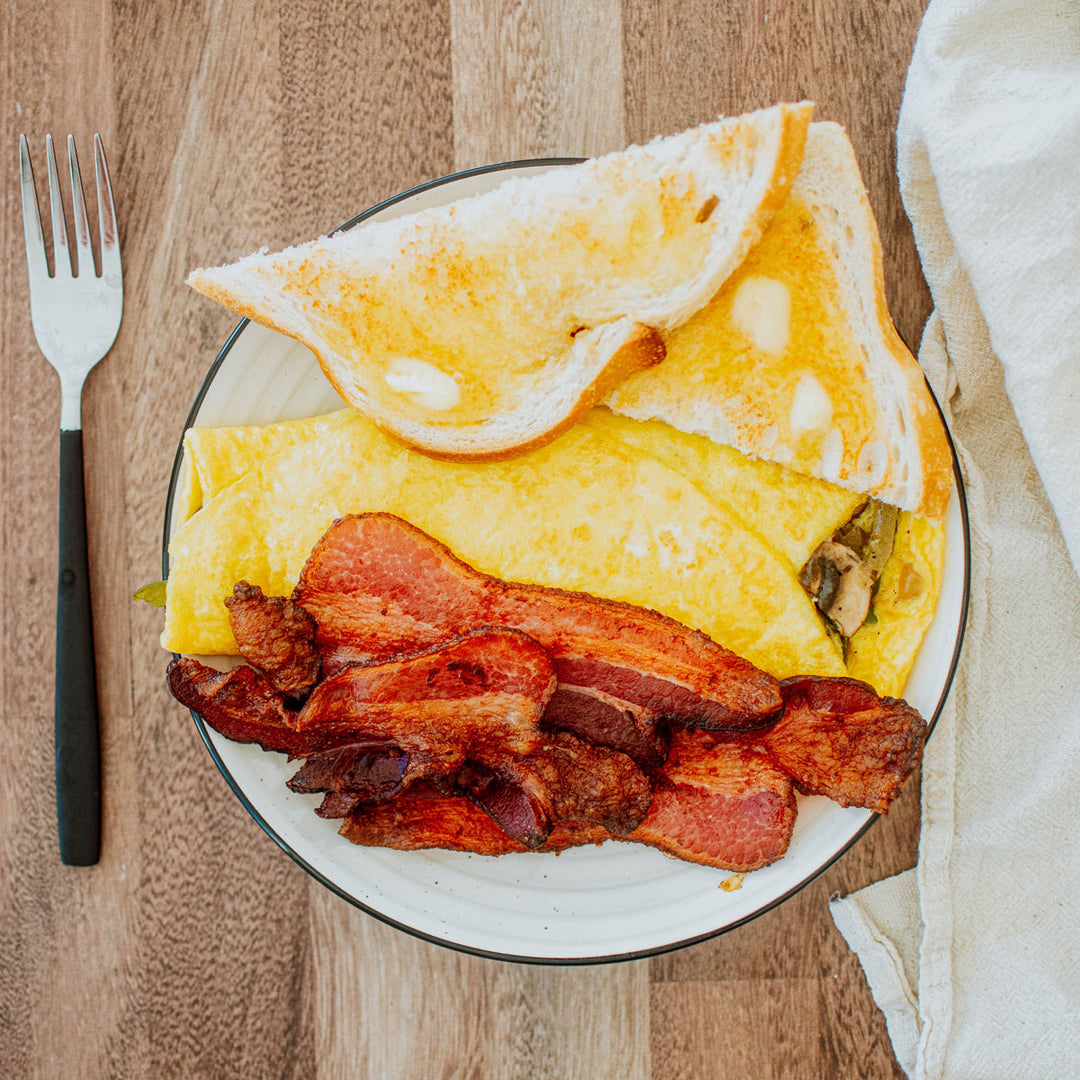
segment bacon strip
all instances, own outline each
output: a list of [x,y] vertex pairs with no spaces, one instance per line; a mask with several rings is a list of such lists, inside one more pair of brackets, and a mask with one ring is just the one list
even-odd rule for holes
[[327,797],[316,812],[325,817],[342,817],[361,801],[388,798],[421,777],[446,775],[460,765],[461,755],[448,757],[441,749],[414,745],[409,753],[386,738],[361,738],[346,728],[296,730],[297,714],[289,709],[264,675],[245,665],[221,673],[189,657],[172,660],[167,669],[167,681],[174,698],[200,715],[211,728],[232,741],[258,744],[263,750],[283,752],[294,758],[308,759],[287,785],[298,793],[327,792]]
[[397,795],[418,776],[426,775],[426,770],[419,767],[416,759],[394,744],[376,740],[365,740],[351,743],[311,756],[286,785],[293,791],[305,794],[325,792],[325,798],[316,811],[319,816],[331,818],[343,817],[361,802],[383,801]]
[[274,689],[286,697],[298,698],[307,693],[319,677],[320,659],[314,644],[316,625],[310,614],[290,599],[282,597],[266,597],[259,587],[241,580],[234,588],[233,595],[224,601],[229,613],[229,621],[241,655],[253,667],[263,672]]
[[[787,709],[781,721],[764,733],[740,734],[681,731],[674,733],[669,756],[654,784],[654,797],[645,820],[625,838],[647,844],[679,858],[737,872],[755,869],[779,859],[787,850],[796,816],[795,787],[806,794],[825,794],[844,805],[861,805],[883,813],[919,760],[927,726],[917,712],[903,702],[878,697],[870,687],[851,679],[800,677],[783,683]],[[448,847],[487,855],[527,849],[489,829],[471,830],[468,814],[452,797],[442,796],[437,812],[431,804],[401,807],[401,814],[357,812],[342,828],[342,834],[355,842],[407,847]],[[552,832],[538,850],[555,850],[578,843],[598,842],[611,833],[597,833],[595,824],[589,831]],[[435,814],[447,812],[447,829],[441,829]]]
[[489,816],[486,821],[463,799],[423,789],[421,784],[389,803],[356,808],[340,829],[341,834],[355,843],[404,849],[443,848],[488,855],[527,850],[551,851],[616,838],[647,844],[678,858],[727,870],[746,871],[771,863],[786,853],[796,816],[796,804],[791,781],[761,750],[729,741],[718,742],[704,732],[679,732],[674,736],[671,755],[655,787],[647,815],[635,829],[619,837],[597,822],[565,821],[556,825],[542,843],[528,845],[502,831]]
[[547,729],[567,731],[595,745],[605,746],[628,755],[644,770],[653,770],[663,763],[668,753],[668,739],[666,727],[657,713],[589,687],[570,685],[560,682],[543,718],[543,726]]
[[[794,790],[884,812],[920,759],[927,726],[916,710],[855,680],[800,677],[778,683],[704,637],[652,612],[557,590],[510,584],[476,573],[419,530],[389,515],[372,514],[338,520],[317,545],[292,599],[270,598],[241,582],[228,602],[238,642],[261,672],[245,666],[223,674],[186,658],[168,665],[172,694],[225,736],[308,759],[288,784],[295,791],[325,793],[319,815],[346,818],[340,832],[355,842],[407,848],[446,847],[492,854],[524,850],[554,850],[613,837],[649,844],[682,859],[731,870],[752,870],[780,858],[788,847],[796,812]],[[284,701],[311,692],[297,712]],[[668,717],[685,726],[669,737]],[[651,787],[641,768],[656,772]],[[450,794],[455,783],[470,799]]]
[[800,793],[826,796],[843,806],[858,806],[884,813],[921,760],[928,725],[918,712],[904,701],[878,697],[871,687],[854,679],[802,676],[785,680],[782,685],[786,706],[782,718],[759,739],[772,761],[792,777]]
[[310,759],[289,782],[295,791],[324,791],[336,797],[324,800],[323,815],[344,813],[360,800],[387,798],[421,777],[453,778],[469,756],[481,761],[491,754],[499,761],[533,750],[548,738],[538,725],[556,684],[553,661],[537,643],[518,631],[481,629],[421,653],[380,664],[351,668],[322,681],[299,713],[290,711],[264,675],[247,666],[221,674],[187,657],[172,661],[167,672],[172,694],[228,738]]
[[[231,737],[254,738],[267,748],[311,754],[288,784],[293,791],[326,793],[318,812],[323,817],[343,816],[361,803],[386,800],[422,777],[460,783],[517,839],[530,847],[542,846],[555,822],[568,818],[597,822],[616,832],[628,832],[643,819],[652,797],[647,780],[631,759],[616,751],[589,745],[566,733],[543,733],[538,725],[555,686],[554,668],[547,652],[520,631],[483,629],[408,657],[346,670],[321,682],[299,714],[289,711],[264,676],[247,667],[222,675],[191,661],[176,662],[169,675],[174,691],[191,684],[202,688],[201,695],[182,695]],[[183,685],[174,676],[181,670],[187,673]]]
[[233,741],[258,744],[264,750],[283,752],[293,757],[303,757],[340,743],[341,738],[333,733],[317,731],[299,732],[294,728],[295,714],[290,712],[264,675],[245,665],[220,673],[191,658],[178,658],[169,663],[166,674],[170,691],[179,702],[200,715],[214,730]]
[[465,761],[455,770],[456,759],[447,767],[446,761],[408,753],[391,743],[365,740],[312,755],[287,785],[299,793],[327,793],[317,812],[322,817],[342,818],[359,806],[394,798],[419,779],[435,780],[442,789],[451,790],[455,783],[514,839],[531,850],[543,847],[553,828],[564,819],[598,824],[614,834],[627,834],[644,819],[652,798],[649,782],[632,761],[618,752],[589,745],[564,732],[547,738],[524,758],[486,748],[483,761]]
[[[765,756],[774,768],[786,775],[803,795],[825,795],[843,806],[856,806],[884,813],[920,761],[928,726],[918,712],[903,701],[879,697],[871,686],[853,679],[801,676],[782,682],[786,705],[782,718],[768,729],[750,733],[703,733],[692,743],[676,735],[684,768],[694,753],[700,756],[705,769],[715,753],[725,746],[747,748]],[[664,774],[676,765],[670,760]]]
[[359,807],[345,819],[339,830],[342,836],[359,845],[387,847],[402,850],[445,849],[492,856],[532,850],[551,852],[587,843],[599,843],[608,838],[608,833],[599,826],[576,823],[560,823],[555,826],[542,847],[531,849],[513,839],[483,810],[468,798],[447,794],[423,783],[419,783],[391,802]]
[[669,757],[662,769],[648,817],[628,838],[656,847],[678,858],[735,872],[756,869],[780,858],[787,851],[797,811],[791,779],[760,750],[729,740],[718,741],[707,732],[675,732]]
[[562,680],[574,686],[587,686],[690,725],[710,729],[751,729],[768,724],[779,715],[783,703],[777,681],[703,635],[657,613],[633,606],[533,585],[512,584],[478,573],[421,530],[389,514],[366,514],[338,519],[315,545],[292,597],[313,615],[318,625],[316,643],[330,672],[359,659],[372,659],[442,640],[465,629],[482,625],[514,627],[530,635],[552,652]]
[[648,811],[653,796],[647,778],[628,756],[607,748],[593,746],[567,733],[558,733],[526,757],[500,761],[491,757],[486,763],[467,762],[457,777],[457,784],[514,839],[532,850],[544,846],[554,827],[560,822],[571,821],[596,824],[615,836],[627,834],[640,824]]
[[443,644],[386,662],[347,668],[319,683],[296,718],[298,731],[347,731],[368,739],[390,741],[408,753],[441,754],[460,765],[466,757],[480,758],[492,746],[502,753],[525,754],[541,742],[540,720],[557,684],[553,664],[547,652],[528,636],[515,630],[480,628]]
[[[751,734],[682,731],[675,733],[670,754],[651,792],[644,775],[622,754],[588,744],[566,733],[544,737],[528,732],[529,758],[505,751],[497,741],[472,749],[480,760],[467,762],[464,750],[416,735],[407,751],[392,741],[389,730],[362,738],[343,724],[295,730],[296,719],[262,675],[245,666],[222,674],[187,658],[170,663],[168,675],[173,694],[228,737],[309,758],[290,783],[293,790],[327,792],[319,815],[368,822],[342,827],[349,839],[392,846],[444,846],[495,853],[490,829],[481,830],[478,849],[453,831],[463,812],[453,799],[446,832],[434,826],[430,796],[423,804],[423,840],[410,836],[410,803],[403,804],[400,815],[374,813],[366,803],[398,796],[406,786],[426,776],[460,784],[505,833],[504,850],[557,850],[574,843],[596,842],[613,835],[649,844],[680,858],[732,870],[750,870],[779,858],[787,848],[795,815],[793,785],[806,794],[825,794],[843,805],[858,805],[884,812],[920,759],[927,724],[905,702],[879,698],[870,687],[851,679],[796,678],[784,682],[786,715],[769,731]],[[460,664],[491,632],[481,631],[456,644],[403,661],[358,670],[385,691],[393,668],[406,684],[443,693],[452,683],[417,678],[418,664],[437,657],[470,680],[480,677],[476,665]],[[411,733],[397,729],[392,735],[408,745]],[[400,822],[401,837],[387,833],[391,821]],[[567,832],[568,820],[582,827]]]

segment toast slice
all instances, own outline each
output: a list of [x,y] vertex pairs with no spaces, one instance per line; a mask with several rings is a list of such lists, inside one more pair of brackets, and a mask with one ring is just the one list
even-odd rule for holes
[[665,355],[661,333],[672,331],[709,300],[757,242],[799,171],[812,105],[778,105],[534,177],[509,179],[491,192],[387,221],[372,222],[273,254],[257,253],[228,266],[194,271],[187,282],[199,291],[310,346],[341,396],[385,430],[434,456],[477,461],[508,456],[551,440],[631,373],[653,366]]
[[667,357],[661,367],[629,377],[606,401],[613,410],[634,418],[662,420],[681,429],[940,521],[952,488],[952,459],[943,424],[919,366],[894,329],[886,306],[879,236],[852,146],[843,129],[834,123],[812,123],[809,128],[803,165],[785,206],[776,213],[758,245],[706,306],[666,337]]

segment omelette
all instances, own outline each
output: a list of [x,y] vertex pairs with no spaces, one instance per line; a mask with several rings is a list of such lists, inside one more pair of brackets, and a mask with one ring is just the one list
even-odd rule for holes
[[773,674],[855,675],[887,695],[899,695],[936,604],[944,551],[942,526],[907,512],[901,513],[893,551],[878,586],[871,618],[843,648],[831,635],[797,576],[814,548],[848,520],[863,500],[852,492],[659,423],[632,420],[599,408],[551,444],[506,461],[472,464],[441,461],[411,450],[350,409],[318,417],[247,428],[191,429],[185,437],[183,470],[177,504],[182,519],[171,541],[163,646],[181,654],[231,654],[237,652],[223,600],[241,578],[277,596],[290,593],[315,542],[337,516],[368,511],[393,512],[434,536],[479,571],[509,580],[575,590],[654,609],[693,627]]

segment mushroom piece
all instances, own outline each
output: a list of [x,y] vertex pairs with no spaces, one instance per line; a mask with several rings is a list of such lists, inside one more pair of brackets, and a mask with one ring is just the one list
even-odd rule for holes
[[869,501],[857,511],[848,522],[834,533],[832,540],[852,548],[868,566],[876,581],[892,553],[899,515],[898,508],[873,500]]
[[869,612],[873,585],[877,575],[850,547],[830,540],[819,545],[804,568],[800,581],[814,599],[816,606],[836,626],[843,637],[850,638],[866,619]]
[[874,587],[893,551],[899,512],[897,508],[869,499],[849,520],[815,550],[800,574],[800,582],[812,597],[819,610],[845,640],[850,638],[866,620],[870,610]]

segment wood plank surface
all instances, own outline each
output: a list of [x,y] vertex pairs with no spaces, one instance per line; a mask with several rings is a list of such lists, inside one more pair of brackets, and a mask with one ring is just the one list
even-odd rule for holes
[[[158,612],[129,602],[134,587],[159,576],[163,507],[176,441],[198,385],[235,320],[182,285],[189,268],[324,232],[375,200],[455,169],[506,158],[596,153],[779,99],[815,98],[819,115],[848,125],[882,230],[890,304],[902,335],[915,345],[930,306],[894,179],[894,125],[922,4],[748,0],[718,6],[701,0],[373,0],[189,0],[17,0],[0,11],[0,142],[9,163],[0,186],[0,571],[5,601],[0,607],[0,770],[0,1072],[15,1077],[455,1078],[900,1077],[881,1017],[827,910],[827,899],[914,863],[919,803],[912,784],[887,819],[817,881],[785,904],[730,934],[662,958],[593,968],[537,968],[466,956],[409,938],[354,909],[310,879],[268,840],[225,787],[184,712],[165,693]],[[53,643],[56,546],[58,383],[37,351],[30,326],[14,150],[25,130],[42,176],[44,134],[76,134],[86,167],[94,130],[103,133],[113,176],[125,263],[125,319],[114,349],[89,379],[84,397],[91,565],[103,730],[105,804],[103,858],[96,868],[62,868],[56,850],[52,758]]]

